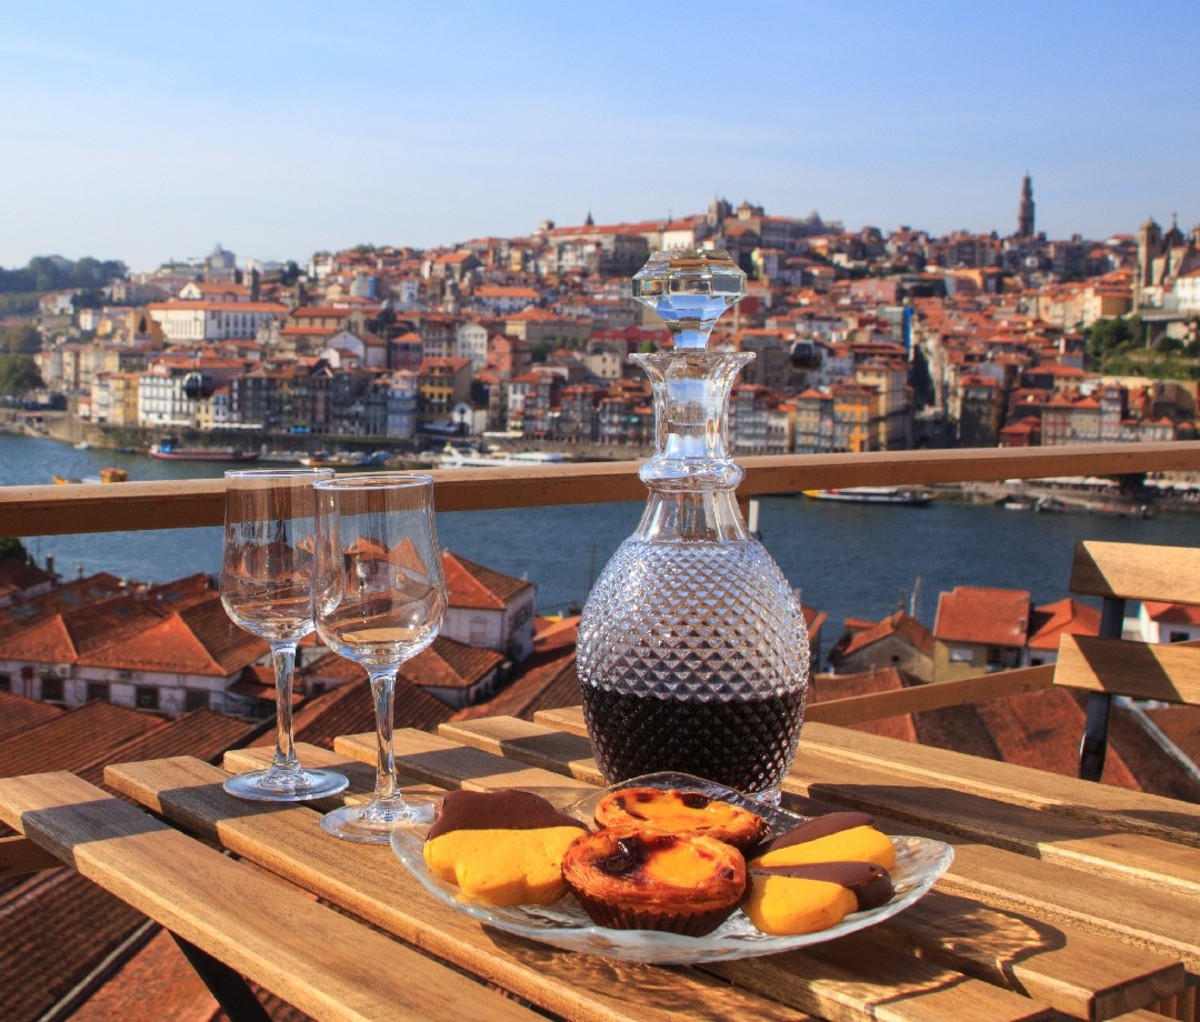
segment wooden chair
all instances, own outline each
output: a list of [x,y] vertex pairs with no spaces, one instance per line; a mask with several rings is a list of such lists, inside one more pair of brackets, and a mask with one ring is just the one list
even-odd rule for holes
[[1053,683],[1090,692],[1080,755],[1079,777],[1099,781],[1104,765],[1111,703],[1114,695],[1200,705],[1200,640],[1170,644],[1150,644],[1122,639],[1126,600],[1200,605],[1200,549],[1128,543],[1085,541],[1077,544],[1069,589],[1077,595],[1099,597],[1103,602],[1099,637],[1066,635],[1062,637]]

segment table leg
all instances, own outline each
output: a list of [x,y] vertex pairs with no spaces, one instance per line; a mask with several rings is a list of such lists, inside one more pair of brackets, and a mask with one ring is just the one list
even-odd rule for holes
[[243,977],[234,970],[192,943],[172,933],[174,939],[188,961],[225,1012],[233,1022],[270,1022],[269,1016]]

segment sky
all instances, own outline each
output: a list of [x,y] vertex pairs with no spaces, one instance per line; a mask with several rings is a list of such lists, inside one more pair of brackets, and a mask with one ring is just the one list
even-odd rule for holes
[[715,196],[762,206],[768,214],[841,220],[846,226],[1013,233],[1022,177],[1032,175],[1038,229],[1054,239],[1132,233],[1149,217],[1188,230],[1200,220],[1200,125],[1192,71],[1200,30],[1194,0],[1161,0],[1149,8],[1134,0],[853,0],[778,0],[633,3],[626,0],[459,0],[325,3],[265,0],[184,4],[122,0],[59,0],[51,6],[0,0],[0,267],[20,267],[36,254],[123,260],[134,271],[208,254],[218,242],[244,259],[306,261],[313,252],[365,244],[434,247],[482,236],[527,236],[541,224],[618,223],[703,213]]

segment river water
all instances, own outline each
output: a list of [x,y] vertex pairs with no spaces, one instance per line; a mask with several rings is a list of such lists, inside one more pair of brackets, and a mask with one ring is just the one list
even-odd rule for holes
[[[829,614],[823,636],[825,649],[839,636],[846,616],[877,620],[916,598],[916,616],[932,628],[939,593],[960,585],[1027,589],[1037,604],[1064,598],[1075,542],[1084,538],[1194,546],[1200,527],[1194,514],[1161,514],[1149,519],[1040,514],[943,500],[921,507],[816,502],[796,495],[761,498],[759,526],[763,541],[805,603]],[[591,584],[618,545],[636,527],[642,504],[624,503],[438,514],[437,525],[441,546],[500,572],[529,579],[538,585],[538,609],[546,613],[585,599]],[[219,571],[221,530],[210,528],[23,538],[40,563],[50,554],[63,576],[104,571],[133,580],[162,582],[197,571]],[[0,433],[0,485],[48,484],[53,474],[81,478],[109,465],[125,468],[132,480],[220,477],[228,466],[220,463],[164,462],[145,455],[76,449],[52,440]]]

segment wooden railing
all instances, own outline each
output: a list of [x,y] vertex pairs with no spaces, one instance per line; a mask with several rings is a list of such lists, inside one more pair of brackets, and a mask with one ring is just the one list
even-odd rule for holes
[[[1028,449],[966,449],[906,452],[746,457],[738,460],[746,472],[738,497],[847,486],[955,483],[1168,471],[1200,471],[1200,441],[1164,443],[1120,444]],[[223,519],[224,483],[220,478],[101,485],[0,487],[0,536],[35,536],[221,525]],[[619,462],[433,471],[438,511],[482,511],[494,509],[644,500],[647,488],[637,476],[638,462]],[[1053,674],[1050,668],[1037,667],[810,705],[807,719],[844,724],[969,703],[1050,686]]]
[[[737,459],[747,474],[738,490],[740,498],[810,489],[870,485],[929,484],[1167,471],[1200,471],[1200,441],[1095,445],[1023,449],[966,449],[881,453],[760,456]],[[0,536],[35,536],[221,525],[223,518],[224,484],[220,478],[72,486],[20,486],[0,488]],[[437,510],[459,511],[644,500],[647,490],[637,475],[637,462],[567,464],[531,467],[435,470]]]

